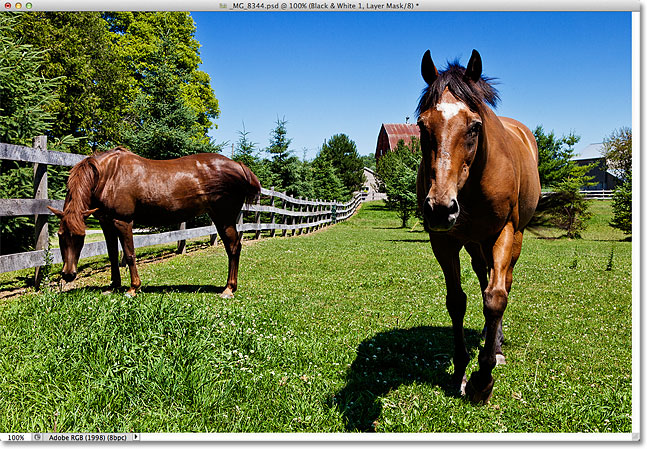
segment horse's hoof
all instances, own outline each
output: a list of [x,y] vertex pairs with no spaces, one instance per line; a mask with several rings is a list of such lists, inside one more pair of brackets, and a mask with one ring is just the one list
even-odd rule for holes
[[233,292],[229,289],[225,289],[220,295],[221,298],[226,299],[233,299],[234,297]]
[[126,297],[133,298],[136,296],[136,291],[132,291],[130,290],[125,293],[125,295]]
[[501,365],[505,365],[507,364],[505,356],[502,354],[498,353],[497,355],[496,353],[496,364],[497,366]]
[[473,404],[487,404],[492,395],[493,391],[494,380],[490,375],[490,380],[481,387],[481,383],[478,376],[472,375],[465,388],[466,395]]

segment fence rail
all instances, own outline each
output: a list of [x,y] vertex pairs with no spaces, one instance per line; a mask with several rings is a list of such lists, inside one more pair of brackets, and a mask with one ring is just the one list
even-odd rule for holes
[[[0,255],[0,273],[36,267],[35,282],[37,287],[40,283],[39,268],[46,264],[46,250],[48,242],[47,218],[51,213],[46,206],[63,209],[64,200],[47,199],[47,165],[72,166],[84,159],[86,156],[46,150],[46,138],[37,136],[34,140],[34,147],[29,147],[0,143],[0,159],[34,163],[34,199],[0,199],[0,220],[4,217],[35,216],[36,220],[35,232],[36,250],[14,254]],[[269,231],[272,237],[279,231],[285,236],[310,232],[323,226],[345,220],[352,216],[367,195],[357,192],[351,201],[345,203],[296,198],[275,190],[262,188],[260,196],[256,204],[247,204],[243,206],[237,227],[238,233],[255,232],[254,238],[258,238],[263,231]],[[134,244],[136,248],[178,242],[178,249],[183,249],[186,240],[201,237],[210,236],[212,245],[217,243],[217,230],[213,224],[202,227],[176,230],[151,234],[134,234]],[[84,244],[80,257],[85,258],[107,254],[107,249],[105,241]],[[63,262],[58,248],[51,248],[50,253],[51,263]],[[253,221],[245,221],[245,216],[254,213]]]
[[[585,199],[601,199],[608,200],[612,199],[613,195],[613,190],[581,190],[580,193],[584,195]],[[542,192],[542,196],[550,195],[553,192],[549,191]]]

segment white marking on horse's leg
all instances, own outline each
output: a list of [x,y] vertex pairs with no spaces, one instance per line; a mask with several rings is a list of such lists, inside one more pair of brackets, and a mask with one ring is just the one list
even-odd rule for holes
[[505,356],[502,354],[498,353],[497,355],[496,353],[496,365],[505,365],[507,364]]
[[465,395],[466,391],[467,380],[466,375],[464,375],[462,380],[461,383],[459,391],[460,391],[460,395],[463,396]]
[[444,120],[448,120],[457,115],[459,111],[466,108],[465,104],[461,102],[451,103],[447,102],[443,102],[436,105],[436,109],[442,113]]

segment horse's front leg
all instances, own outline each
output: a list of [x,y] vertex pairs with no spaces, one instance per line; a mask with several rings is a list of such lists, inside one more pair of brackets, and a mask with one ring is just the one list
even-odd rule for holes
[[121,277],[119,267],[118,233],[117,230],[111,220],[101,219],[100,224],[102,228],[106,242],[107,249],[111,268],[111,289],[118,289],[121,285]]
[[470,358],[466,348],[463,323],[466,310],[466,295],[462,290],[460,278],[460,262],[459,253],[462,246],[459,242],[447,236],[441,236],[430,234],[432,249],[443,271],[447,290],[446,305],[451,319],[454,339],[454,373],[452,377],[452,385],[460,394],[464,394],[466,381],[465,371]]
[[114,224],[119,236],[124,253],[124,257],[129,268],[131,279],[131,286],[126,294],[132,296],[134,296],[141,285],[136,266],[135,250],[132,231],[133,221],[129,222],[114,220]]
[[471,376],[465,391],[474,403],[487,403],[492,394],[494,380],[491,373],[497,362],[496,356],[498,331],[507,305],[508,293],[506,287],[506,279],[511,262],[514,238],[514,227],[510,221],[500,233],[491,246],[483,247],[486,256],[491,262],[490,277],[488,285],[484,292],[483,299],[484,305],[483,309],[486,323],[486,331],[485,344],[479,354],[479,369]]

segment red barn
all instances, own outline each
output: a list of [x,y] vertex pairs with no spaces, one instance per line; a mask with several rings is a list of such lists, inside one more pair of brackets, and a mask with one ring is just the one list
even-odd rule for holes
[[412,137],[420,138],[420,132],[417,124],[382,124],[378,137],[375,156],[377,161],[386,153],[395,149],[399,140],[403,139],[406,145],[410,144]]

